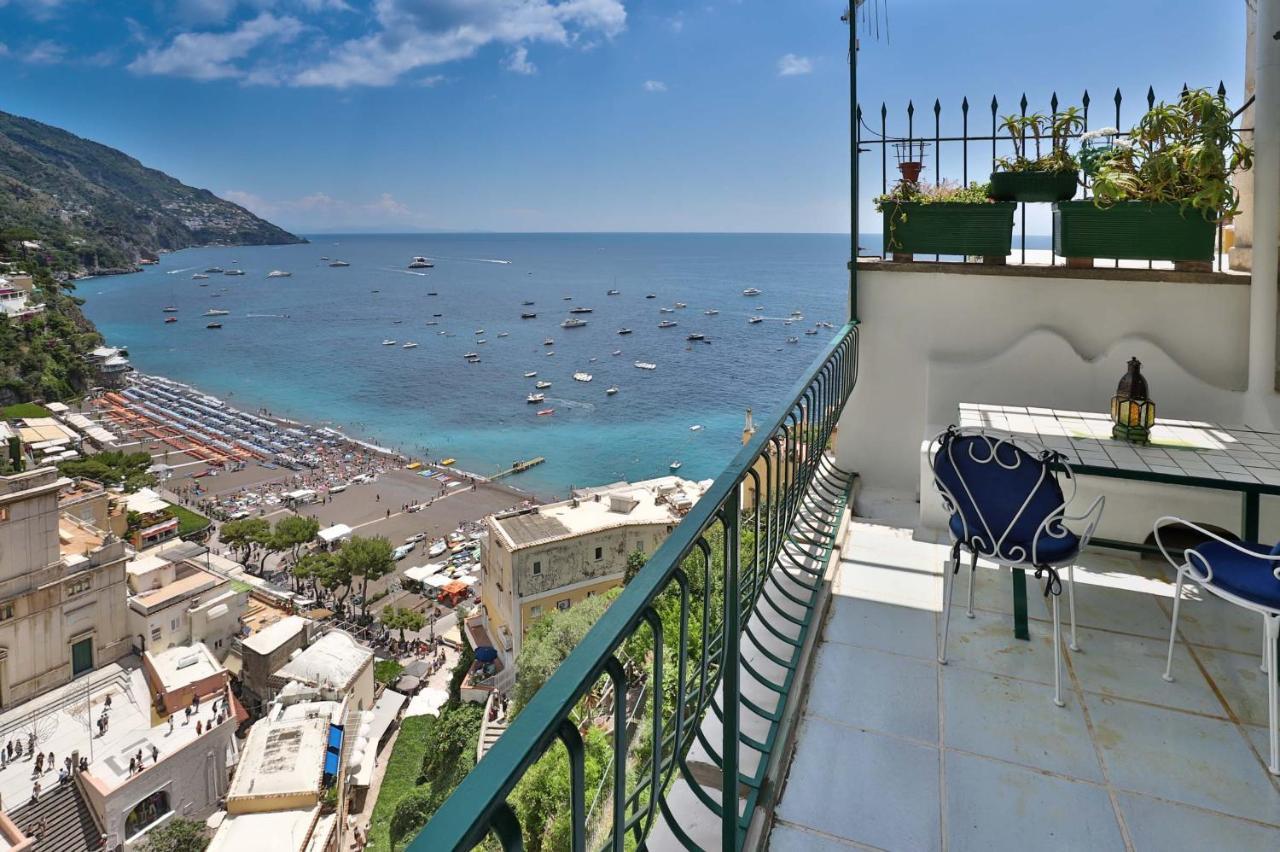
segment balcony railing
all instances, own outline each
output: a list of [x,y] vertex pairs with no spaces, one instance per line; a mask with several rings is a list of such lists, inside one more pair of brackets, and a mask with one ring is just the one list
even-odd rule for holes
[[[413,852],[471,849],[493,832],[506,850],[519,849],[543,827],[523,824],[509,800],[528,771],[552,749],[567,749],[570,793],[563,807],[574,852],[597,846],[618,850],[640,846],[662,820],[664,837],[686,848],[702,848],[668,795],[677,784],[693,794],[680,797],[715,815],[720,849],[739,850],[760,807],[769,804],[775,787],[765,781],[778,769],[791,716],[787,699],[795,694],[825,592],[822,567],[830,556],[854,477],[836,469],[828,452],[839,417],[857,377],[857,323],[842,327],[770,421],[763,423],[708,491],[408,847]],[[607,732],[603,759],[589,762],[583,734],[591,728]],[[587,795],[595,796],[601,790],[588,820]]]

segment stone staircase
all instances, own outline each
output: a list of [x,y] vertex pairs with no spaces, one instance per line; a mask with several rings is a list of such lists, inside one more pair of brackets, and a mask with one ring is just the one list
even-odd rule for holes
[[33,838],[36,824],[43,819],[44,831],[33,847],[38,852],[94,852],[102,848],[101,833],[91,809],[75,782],[56,786],[43,794],[38,802],[29,802],[8,812],[10,817],[25,835]]
[[506,716],[500,714],[492,722],[488,719],[490,708],[497,701],[496,693],[490,692],[485,704],[482,719],[482,725],[476,748],[476,759],[478,763],[509,726]]

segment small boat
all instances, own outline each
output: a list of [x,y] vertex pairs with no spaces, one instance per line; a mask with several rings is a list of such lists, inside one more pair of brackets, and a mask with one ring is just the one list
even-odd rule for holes
[[208,274],[220,274],[224,272],[224,268],[216,266],[212,266],[203,271]]
[[480,359],[478,355],[474,355],[466,358],[466,361],[471,364],[475,364],[480,363]]
[[342,267],[349,267],[350,263],[340,260],[332,260],[328,265],[335,268]]
[[526,401],[531,404],[544,402],[545,398],[545,394],[539,393],[528,393]]
[[438,292],[436,291],[430,291],[426,294],[431,297],[438,296]]
[[402,324],[403,320],[398,319],[392,321],[392,324]]
[[485,333],[485,329],[478,329],[476,330],[475,330],[474,334],[479,335],[481,335]]
[[791,319],[787,319],[785,320],[784,321],[784,325],[789,326],[793,324],[793,322]]
[[620,295],[620,291],[616,289],[611,289],[607,291],[607,295],[612,296]]
[[673,472],[681,468],[682,464],[679,460],[674,460],[669,466],[669,470]]
[[415,342],[407,342],[402,345],[402,349],[408,349],[417,348],[419,344]]
[[273,270],[266,276],[268,279],[275,278],[285,278],[292,277],[292,273],[288,271],[277,270]]
[[526,300],[522,302],[523,307],[524,306],[532,306],[536,303],[535,302],[531,300]]
[[548,408],[537,411],[537,416],[549,416],[554,414],[555,408]]
[[545,353],[547,357],[549,357],[554,356],[555,352],[554,350],[549,350]]
[[757,316],[753,316],[748,319],[748,324],[757,324],[762,322],[764,318]]
[[753,287],[742,290],[742,294],[745,296],[758,296],[762,294],[762,291]]
[[598,357],[593,357],[589,358],[589,362],[595,363],[594,362],[598,361]]
[[475,341],[478,344],[484,344],[488,342],[484,339],[479,339]]
[[574,298],[570,295],[563,296],[563,300],[571,300]]
[[668,328],[677,326],[679,324],[677,322],[670,320],[663,320],[658,324],[658,328]]
[[202,273],[197,273],[192,275],[192,280],[199,280],[208,279],[209,275]]
[[320,259],[324,261],[328,261],[330,257],[326,256],[321,256],[321,258]]
[[687,304],[682,302],[676,302],[674,304],[675,308],[680,309],[687,308]]
[[497,337],[500,338],[504,338],[509,336],[509,333],[504,331],[505,332],[502,332],[498,333]]
[[651,293],[645,296],[646,299],[656,299],[656,295]]
[[443,336],[447,336],[449,333],[446,331],[442,330],[438,332],[438,335]]
[[463,355],[464,359],[478,359],[479,357],[478,353],[470,352]]
[[529,378],[536,377],[538,371],[528,371],[524,373],[524,378]]
[[617,334],[622,335],[628,335],[632,333],[632,329],[626,327],[618,329]]
[[636,368],[647,370],[655,370],[657,365],[652,363],[637,361],[633,363]]
[[611,354],[614,356],[618,356],[622,354],[621,350],[614,350]]
[[229,315],[230,312],[228,310],[218,309],[214,309],[210,308],[202,315],[211,317],[214,316],[222,316]]
[[619,390],[618,386],[614,385],[606,389],[606,395],[612,396],[618,394]]
[[521,319],[531,319],[536,318],[537,315],[536,312],[521,312]]
[[440,318],[444,315],[441,313],[433,313],[432,316],[436,318]]
[[569,313],[574,314],[584,314],[593,312],[593,308],[587,307],[576,306],[569,309]]
[[794,309],[791,313],[792,318],[803,318],[803,313],[800,309]]
[[162,310],[166,313],[176,313],[179,309],[175,306],[165,306]]
[[670,313],[674,313],[675,308],[666,307],[662,307],[658,310],[662,313],[666,314]]
[[549,346],[554,345],[554,340],[551,338],[546,338],[543,342],[543,346]]
[[573,375],[573,380],[586,383],[592,381],[593,377],[591,374],[584,372],[575,372]]
[[791,344],[798,343],[798,337],[793,336],[786,338],[786,343]]
[[432,320],[428,320],[430,321],[426,321],[425,325],[430,326],[435,326],[439,324],[438,321]]
[[541,380],[535,384],[535,388],[542,389],[550,388],[552,385],[551,381]]
[[397,341],[390,339],[384,339],[380,345],[387,346],[391,346],[395,345]]
[[222,322],[211,322],[206,325],[206,329],[222,329]]
[[690,426],[690,431],[701,431],[704,427],[700,424],[695,424]]
[[696,333],[691,333],[685,338],[689,341],[701,341],[705,339],[705,335],[694,332]]
[[805,335],[810,335],[810,336],[818,334],[818,330],[816,329],[809,329],[804,332]]
[[206,283],[202,283],[198,286],[203,287],[205,287],[210,286]]
[[173,323],[177,323],[177,317],[169,316],[164,319],[165,324]]
[[434,264],[424,257],[420,256],[414,256],[407,268],[412,269],[429,268],[433,268]]
[[575,317],[571,317],[565,319],[560,325],[561,327],[566,329],[573,328],[582,327],[588,324],[587,321],[579,319]]
[[719,315],[719,311],[716,309],[708,309],[704,311],[704,315],[711,316]]
[[229,269],[224,272],[224,275],[229,276],[242,276],[246,275],[245,271],[241,269]]

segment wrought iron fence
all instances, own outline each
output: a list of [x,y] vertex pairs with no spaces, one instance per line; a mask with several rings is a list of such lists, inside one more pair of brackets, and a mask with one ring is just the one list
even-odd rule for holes
[[[560,818],[569,820],[570,849],[582,852],[590,841],[618,851],[640,844],[659,821],[685,848],[700,848],[672,811],[667,794],[678,781],[686,785],[696,801],[719,819],[720,849],[739,850],[754,814],[773,792],[764,779],[777,767],[791,714],[786,712],[824,592],[821,567],[830,557],[853,477],[836,469],[828,451],[840,415],[857,377],[857,323],[852,321],[839,330],[770,422],[759,429],[684,519],[408,847],[414,852],[470,849],[492,832],[506,849],[523,849],[523,839],[545,827],[521,824],[517,786],[535,764],[563,746],[571,790]],[[599,819],[588,822],[587,793],[599,784],[604,790]],[[588,778],[587,740],[604,749],[590,765],[599,778]],[[629,710],[628,694],[645,695]],[[721,736],[705,733],[713,718]],[[697,746],[697,772],[687,758]],[[743,728],[744,715],[752,717],[749,735]]]
[[[995,170],[998,158],[1015,154],[1015,135],[1000,132],[1001,117],[1012,114],[1024,119],[1033,105],[1024,92],[1015,104],[1016,111],[1002,107],[997,96],[993,94],[987,107],[972,108],[968,96],[962,97],[958,111],[948,112],[945,132],[942,101],[936,98],[930,110],[932,114],[931,126],[926,114],[917,125],[917,110],[910,99],[893,124],[895,135],[889,133],[891,112],[882,100],[871,121],[878,119],[878,130],[867,122],[861,103],[857,106],[854,143],[859,154],[872,154],[879,147],[879,194],[884,194],[896,180],[890,170],[889,149],[895,146],[913,151],[932,149],[932,170],[927,162],[924,170],[933,184],[952,179],[966,186],[972,181],[985,181],[988,174]],[[1120,137],[1126,137],[1125,126],[1131,126],[1157,102],[1157,93],[1151,85],[1135,111],[1118,87],[1106,103],[1096,103],[1086,89],[1078,101],[1084,126],[1079,132],[1063,134],[1060,138],[1078,140],[1093,127],[1097,129],[1111,122]],[[1020,263],[1026,263],[1027,239],[1027,204],[1018,203],[1017,248]],[[1055,91],[1048,98],[1049,118],[1055,120],[1066,106]],[[1215,244],[1216,268],[1221,271],[1223,226],[1219,223]],[[858,156],[859,185],[874,190],[877,182],[861,179],[864,169],[863,160]],[[1053,253],[1052,223],[1049,247],[1051,265],[1057,265],[1063,260]],[[1087,176],[1082,176],[1082,197],[1090,198],[1090,185]],[[1228,93],[1225,84],[1220,81],[1215,92],[1224,99]],[[970,119],[981,121],[982,131],[971,132]],[[971,146],[979,146],[976,156],[971,156]],[[1235,112],[1238,118],[1247,103]],[[990,132],[984,133],[988,123],[988,112]]]

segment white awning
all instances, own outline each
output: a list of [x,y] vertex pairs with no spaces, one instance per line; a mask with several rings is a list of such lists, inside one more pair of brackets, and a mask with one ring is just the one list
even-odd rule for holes
[[375,704],[369,722],[369,731],[367,737],[368,749],[354,778],[354,785],[366,787],[370,785],[376,762],[376,756],[378,745],[408,700],[407,696],[389,689],[384,691]]
[[404,575],[409,579],[421,582],[426,582],[430,578],[444,570],[445,564],[430,564],[422,566],[408,568],[404,571]]
[[318,536],[325,544],[331,544],[346,538],[350,536],[353,532],[352,528],[345,524],[340,523],[319,531]]

